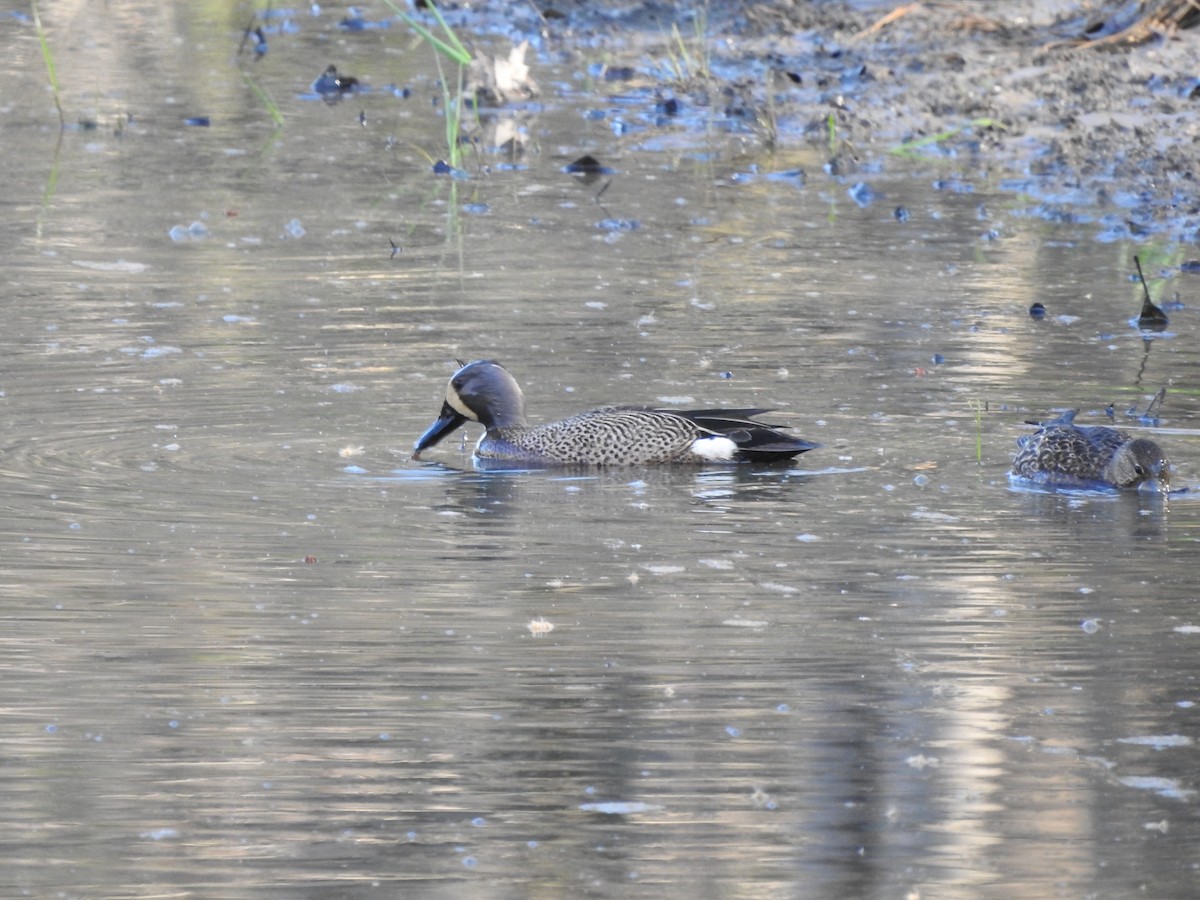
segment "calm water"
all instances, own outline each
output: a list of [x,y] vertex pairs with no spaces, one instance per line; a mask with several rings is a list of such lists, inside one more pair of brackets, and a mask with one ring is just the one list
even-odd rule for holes
[[[1078,406],[1094,421],[1111,401],[1118,419],[1170,386],[1157,436],[1176,460],[1176,486],[1196,484],[1198,342],[1183,249],[1098,241],[1098,211],[1058,224],[1017,191],[935,189],[954,169],[828,177],[818,152],[798,139],[771,157],[744,134],[655,120],[653,94],[591,82],[548,49],[534,62],[542,98],[500,116],[529,142],[516,168],[484,152],[460,183],[429,173],[440,135],[431,57],[399,28],[338,31],[342,11],[300,12],[251,71],[287,120],[279,132],[238,73],[236,49],[248,12],[215,4],[129,4],[90,9],[44,4],[70,121],[86,115],[99,127],[60,134],[31,24],[16,16],[4,24],[6,188],[0,219],[6,313],[1,359],[0,726],[3,741],[0,879],[4,896],[429,897],[1188,897],[1197,890],[1200,505],[1191,497],[1052,495],[1013,491],[1004,476],[1024,419]],[[478,473],[453,440],[413,463],[411,443],[437,412],[454,357],[502,359],[522,383],[537,420],[608,402],[769,407],[821,446],[788,469]],[[1140,296],[1127,278],[1135,251],[1188,303],[1154,341],[1129,326]],[[303,95],[330,61],[373,86],[332,106]],[[559,171],[586,152],[619,170],[604,193]],[[878,195],[862,208],[847,193],[858,179]],[[1036,299],[1051,311],[1040,323],[1025,313]]]

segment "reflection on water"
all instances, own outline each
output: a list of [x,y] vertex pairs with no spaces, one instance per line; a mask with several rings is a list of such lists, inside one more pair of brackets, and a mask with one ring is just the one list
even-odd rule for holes
[[[7,253],[7,350],[0,358],[3,637],[5,886],[30,895],[419,896],[994,896],[1189,895],[1196,828],[1195,558],[1200,512],[1193,498],[1013,491],[1005,476],[1024,420],[1066,408],[1136,410],[1170,384],[1156,433],[1189,483],[1196,399],[1182,388],[1198,363],[1186,307],[1150,342],[1129,326],[1128,255],[1060,226],[1013,217],[1002,240],[981,240],[978,206],[990,197],[933,191],[924,177],[876,184],[881,201],[861,209],[838,182],[802,160],[745,159],[736,136],[621,130],[591,116],[589,92],[521,109],[526,156],[459,184],[431,177],[424,157],[438,92],[418,53],[396,55],[394,35],[352,42],[329,20],[272,43],[253,73],[284,108],[279,134],[228,63],[246,22],[193,21],[178,8],[131,4],[74,26],[91,40],[60,60],[71,103],[89,62],[96,104],[132,113],[123,130],[67,131],[55,158],[33,37],[25,25],[6,31],[15,97],[6,109],[12,203],[0,217]],[[535,422],[609,402],[769,408],[821,447],[786,468],[483,472],[451,444],[414,463],[409,448],[440,399],[455,356],[502,359],[522,381]],[[328,63],[374,87],[329,106],[299,97]],[[586,151],[615,165],[604,195],[559,171]],[[807,179],[745,178],[752,169],[808,167]],[[171,227],[196,221],[195,239],[172,241]],[[203,112],[211,129],[180,124]]]

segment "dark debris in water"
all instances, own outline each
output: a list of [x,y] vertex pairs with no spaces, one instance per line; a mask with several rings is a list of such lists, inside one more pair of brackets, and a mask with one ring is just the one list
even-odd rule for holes
[[764,177],[767,181],[789,183],[798,186],[803,186],[805,179],[805,172],[801,169],[795,168],[777,172],[768,173]]
[[670,117],[674,117],[679,115],[681,108],[680,101],[674,97],[667,97],[659,100],[655,105],[656,112],[663,116]]
[[640,222],[636,220],[610,217],[597,222],[596,226],[599,230],[611,232],[631,232],[637,230],[640,226]]
[[935,190],[956,193],[973,193],[975,189],[973,184],[959,179],[952,178],[948,179],[939,179],[933,182],[933,187]]
[[591,74],[597,74],[607,82],[611,83],[632,81],[636,75],[636,71],[632,66],[622,65],[613,66],[605,65],[599,65],[597,70]]
[[239,57],[248,45],[252,47],[256,60],[262,57],[268,52],[269,48],[265,30],[254,20],[244,29],[242,41],[238,49]]
[[469,172],[453,166],[445,160],[438,159],[432,167],[433,173],[439,175],[450,175],[453,179],[466,180],[470,178]]
[[1138,257],[1134,255],[1134,261],[1137,268],[1137,276],[1143,287],[1144,296],[1142,307],[1137,320],[1138,328],[1145,330],[1161,331],[1168,326],[1168,318],[1165,312],[1152,301],[1141,265]]
[[757,165],[750,165],[746,171],[735,172],[729,177],[732,184],[746,184],[753,183],[759,180],[776,183],[790,184],[797,187],[804,187],[806,176],[803,169],[795,168],[774,172],[761,172]]
[[569,174],[591,176],[608,175],[615,174],[615,170],[602,164],[594,157],[590,155],[585,155],[564,166],[562,172]]
[[868,184],[864,182],[859,182],[849,188],[847,193],[854,202],[861,208],[865,208],[871,205],[877,197],[876,191]]

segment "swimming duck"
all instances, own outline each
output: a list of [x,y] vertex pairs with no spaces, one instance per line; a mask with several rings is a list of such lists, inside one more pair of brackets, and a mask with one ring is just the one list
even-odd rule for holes
[[359,82],[357,78],[339,73],[335,65],[331,65],[312,83],[312,91],[324,97],[336,97],[357,90]]
[[482,461],[502,461],[529,466],[580,465],[623,465],[751,461],[760,463],[784,461],[819,445],[787,435],[753,418],[767,410],[751,409],[670,410],[628,406],[603,407],[543,425],[530,426],[525,418],[523,393],[515,379],[503,366],[493,360],[478,360],[462,366],[450,379],[439,417],[414,444],[414,459],[468,420],[481,423],[487,429],[475,447],[475,457]]
[[1077,426],[1073,424],[1076,411],[1070,411],[1046,423],[1029,422],[1040,427],[1035,433],[1018,438],[1018,448],[1010,476],[1042,484],[1072,488],[1135,488],[1152,481],[1161,491],[1169,488],[1169,464],[1163,449],[1149,438],[1135,438],[1129,434],[1108,426]]

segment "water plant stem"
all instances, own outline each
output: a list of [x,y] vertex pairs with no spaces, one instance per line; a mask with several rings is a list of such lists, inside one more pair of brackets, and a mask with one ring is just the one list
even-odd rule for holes
[[987,408],[987,402],[976,397],[969,400],[969,406],[973,413],[976,427],[976,449],[977,461],[981,466],[982,462],[982,427],[983,415]]
[[277,105],[266,92],[246,71],[241,73],[245,83],[256,96],[264,106],[272,119],[275,123],[277,128],[282,128],[284,124],[284,118],[280,110]]
[[708,3],[704,2],[693,17],[693,31],[692,40],[699,53],[694,52],[683,36],[678,24],[673,23],[665,51],[667,58],[667,64],[672,73],[674,82],[679,89],[687,89],[695,80],[710,78],[710,58],[707,35],[708,21]]
[[37,0],[31,0],[31,13],[52,92],[53,99],[55,104],[60,122],[60,128],[66,128],[65,117],[61,103],[59,86],[53,57],[40,18]]
[[[447,163],[457,169],[461,161],[461,144],[460,140],[464,99],[465,71],[472,61],[472,56],[446,21],[432,0],[426,0],[425,7],[433,16],[445,38],[439,37],[407,11],[400,8],[391,0],[384,0],[385,4],[390,8],[427,43],[434,49],[442,91],[442,96],[446,127]],[[443,57],[458,65],[453,89],[443,69],[442,61]]]

